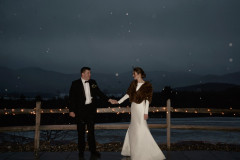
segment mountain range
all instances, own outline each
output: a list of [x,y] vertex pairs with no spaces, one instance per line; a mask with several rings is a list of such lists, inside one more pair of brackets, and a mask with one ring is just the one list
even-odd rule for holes
[[[68,93],[72,81],[80,78],[80,73],[72,74],[67,74],[54,71],[45,70],[40,68],[34,67],[25,68],[21,69],[11,69],[6,67],[0,66],[0,94],[9,93],[30,93],[34,94],[41,93],[48,93],[58,95],[61,93]],[[206,88],[212,87],[213,90],[219,90],[228,88],[236,85],[240,85],[240,72],[231,73],[222,75],[200,75],[189,72],[177,72],[155,71],[148,71],[146,80],[149,80],[153,85],[155,93],[161,91],[166,86],[171,86],[172,88],[176,88],[180,90],[193,90],[197,89],[204,84],[208,84]],[[92,72],[92,78],[96,80],[99,86],[103,92],[110,94],[123,94],[127,89],[129,85],[132,80],[132,72],[116,73],[96,73]]]

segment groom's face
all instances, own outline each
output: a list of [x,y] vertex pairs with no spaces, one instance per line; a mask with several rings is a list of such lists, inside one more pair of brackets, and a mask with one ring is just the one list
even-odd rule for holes
[[90,80],[91,76],[91,71],[89,70],[85,70],[82,74],[82,78],[85,80]]

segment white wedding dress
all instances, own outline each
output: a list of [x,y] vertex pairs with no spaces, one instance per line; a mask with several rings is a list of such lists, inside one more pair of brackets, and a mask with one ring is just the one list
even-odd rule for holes
[[[132,102],[131,105],[131,121],[128,129],[126,134],[122,150],[121,155],[126,156],[130,156],[132,160],[161,160],[166,159],[163,153],[153,138],[148,127],[147,122],[144,118],[144,114],[148,114],[149,103],[148,99],[147,101],[144,101],[139,104]],[[127,93],[126,95],[121,98],[118,102],[120,104],[124,101],[130,97]],[[136,91],[140,88],[143,83],[138,83],[137,86]]]

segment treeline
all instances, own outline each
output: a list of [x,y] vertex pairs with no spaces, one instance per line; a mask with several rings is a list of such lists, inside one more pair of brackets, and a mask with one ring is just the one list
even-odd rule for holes
[[[200,91],[202,92],[181,91],[173,90],[169,87],[165,87],[162,92],[157,92],[153,93],[153,98],[151,106],[161,107],[166,105],[166,101],[169,97],[171,99],[172,107],[181,108],[227,108],[231,107],[235,109],[240,109],[240,89],[238,87],[216,92],[217,91]],[[9,108],[34,108],[37,100],[42,102],[42,108],[64,108],[68,107],[69,99],[68,95],[63,98],[57,98],[55,97],[47,99],[42,98],[40,95],[30,100],[22,94],[18,99],[14,98],[8,98],[0,97],[0,109]],[[108,102],[104,102],[99,99],[98,102],[98,108],[113,107],[120,106],[118,105],[112,105]],[[127,99],[121,106],[123,107],[130,106],[130,103]],[[111,97],[118,100],[122,97],[115,97]]]

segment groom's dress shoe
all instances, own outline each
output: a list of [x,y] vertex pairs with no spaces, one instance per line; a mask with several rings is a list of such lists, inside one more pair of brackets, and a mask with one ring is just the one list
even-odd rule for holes
[[84,154],[85,153],[79,152],[79,160],[84,160]]
[[100,152],[96,151],[95,152],[91,152],[91,156],[98,158],[102,157],[101,156]]

